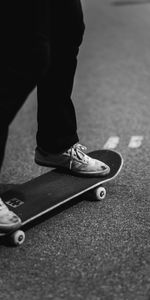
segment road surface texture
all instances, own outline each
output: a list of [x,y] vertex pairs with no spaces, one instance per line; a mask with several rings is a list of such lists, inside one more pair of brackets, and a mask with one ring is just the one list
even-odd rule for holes
[[[124,166],[120,175],[111,183],[107,184],[107,198],[101,202],[93,202],[88,199],[79,201],[52,214],[27,230],[25,243],[19,247],[10,247],[1,242],[0,249],[0,299],[7,300],[47,299],[58,300],[150,300],[150,294],[150,1],[138,0],[85,0],[83,4],[86,26],[86,30],[78,61],[78,69],[76,75],[73,94],[73,99],[77,114],[80,142],[86,145],[89,151],[102,148],[106,145],[121,152],[124,158]],[[36,124],[36,91],[34,91],[18,114],[11,127],[4,165],[0,176],[1,190],[4,184],[20,183],[39,175],[48,170],[34,165],[34,155]]]

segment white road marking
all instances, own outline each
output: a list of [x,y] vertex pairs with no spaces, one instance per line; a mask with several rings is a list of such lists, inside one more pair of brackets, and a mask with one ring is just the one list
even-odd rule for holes
[[103,148],[106,149],[115,149],[119,143],[120,138],[117,136],[113,136],[109,138],[105,144]]
[[131,148],[139,148],[141,145],[143,140],[143,136],[132,136],[129,143],[128,147]]

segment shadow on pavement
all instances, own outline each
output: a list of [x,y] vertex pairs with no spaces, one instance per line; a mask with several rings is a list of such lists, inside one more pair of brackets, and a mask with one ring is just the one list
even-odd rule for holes
[[[21,228],[19,228],[25,232],[40,224],[44,222],[50,218],[54,217],[54,216],[59,214],[63,211],[68,209],[77,204],[83,201],[96,202],[99,200],[95,200],[95,197],[93,197],[93,190],[91,190],[75,198],[68,202],[63,204],[51,211],[46,213],[43,215],[25,225]],[[115,185],[113,184],[109,184],[107,188],[107,190],[109,197],[115,196],[117,193],[121,193],[122,190],[127,190],[127,188],[125,184],[121,185],[119,184]],[[11,247],[17,247],[11,243],[11,239],[9,239],[9,235],[4,236],[0,237],[0,246]],[[17,185],[13,184],[7,184],[1,185],[0,183],[0,191],[2,188],[3,192],[5,192]],[[99,201],[99,203],[100,205],[104,205],[106,201],[107,200],[103,201]],[[128,190],[130,194],[130,188],[128,185]]]
[[[68,202],[55,209],[51,211],[46,213],[43,215],[32,221],[20,228],[22,230],[25,232],[31,229],[36,226],[37,226],[41,223],[44,222],[50,218],[51,218],[56,215],[60,213],[64,210],[68,209],[74,205],[76,205],[80,202],[84,200],[86,200],[82,197],[84,196],[80,196],[80,197],[75,198]],[[11,241],[11,240],[9,237],[9,235],[5,235],[0,237],[0,246],[12,247],[16,247]],[[13,184],[8,185],[7,183],[3,188],[3,193],[5,190],[5,192],[14,186],[17,186]],[[1,189],[1,184],[0,187]]]

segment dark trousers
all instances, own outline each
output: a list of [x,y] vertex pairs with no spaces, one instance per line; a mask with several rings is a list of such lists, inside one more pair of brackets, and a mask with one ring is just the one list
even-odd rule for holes
[[[80,45],[82,41],[84,30],[84,26],[83,15],[80,0],[62,0],[60,1],[52,0],[47,2],[46,13],[47,18],[46,27],[44,27],[42,21],[40,27],[40,9],[38,12],[37,30],[33,30],[36,37],[33,37],[34,43],[30,43],[27,47],[22,44],[18,44],[18,38],[16,44],[16,50],[14,43],[12,46],[13,51],[6,51],[7,57],[6,59],[4,50],[3,57],[4,66],[0,69],[0,110],[1,114],[0,121],[0,166],[2,162],[10,124],[32,90],[37,86],[37,96],[38,106],[37,119],[38,123],[37,134],[37,145],[46,151],[55,153],[63,151],[78,141],[76,117],[74,107],[71,98],[74,77],[77,64],[77,57]],[[41,20],[43,20],[43,10],[41,10]]]

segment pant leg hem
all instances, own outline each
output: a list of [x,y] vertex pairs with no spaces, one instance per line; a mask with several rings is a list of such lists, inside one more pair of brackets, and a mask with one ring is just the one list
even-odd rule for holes
[[62,138],[60,138],[56,140],[53,140],[51,137],[51,141],[50,145],[46,145],[39,142],[37,142],[37,147],[38,147],[44,151],[48,153],[52,153],[54,154],[61,153],[65,151],[75,144],[79,142],[79,139],[77,134],[76,134],[73,136]]

